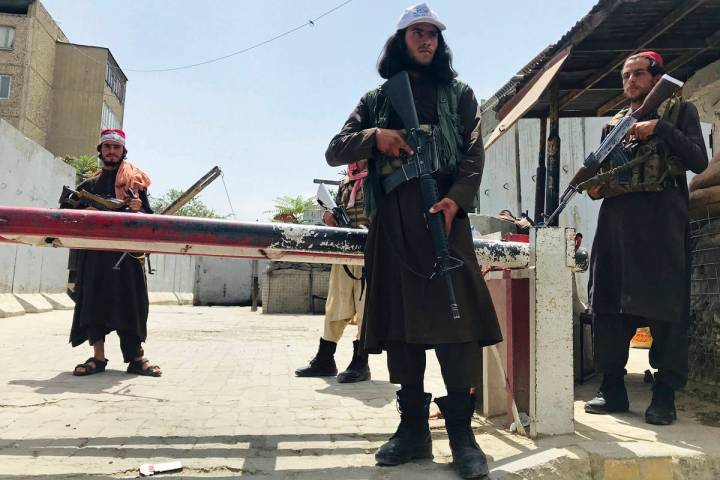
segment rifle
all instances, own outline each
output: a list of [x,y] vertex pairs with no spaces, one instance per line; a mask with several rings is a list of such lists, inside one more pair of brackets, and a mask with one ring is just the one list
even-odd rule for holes
[[570,181],[568,186],[562,195],[558,206],[552,214],[545,219],[544,225],[550,225],[568,204],[570,200],[578,190],[579,185],[595,176],[606,158],[619,155],[625,155],[622,144],[623,140],[632,126],[649,113],[658,109],[661,104],[683,86],[684,82],[665,74],[652,89],[639,108],[624,117],[620,121],[604,139],[596,151],[589,154],[578,171]]
[[338,227],[345,228],[351,228],[350,220],[345,208],[336,204],[325,184],[320,183],[317,193],[317,202],[324,208],[332,214],[336,221]]
[[[207,186],[219,176],[223,173],[222,172],[219,167],[215,166],[196,182],[173,202],[167,207],[160,212],[160,215],[171,215],[177,212],[203,190]],[[128,252],[124,252],[123,254],[113,267],[114,270],[119,270],[121,263],[128,254]],[[150,274],[154,273],[153,269],[150,267],[148,259],[148,269]]]
[[414,100],[407,71],[401,71],[392,77],[382,85],[382,91],[387,95],[393,108],[400,118],[407,131],[406,140],[415,153],[409,157],[403,168],[408,167],[415,170],[418,174],[421,193],[421,200],[430,233],[436,259],[431,278],[437,275],[444,276],[449,297],[451,314],[453,319],[460,319],[460,314],[456,299],[450,271],[461,266],[463,261],[450,256],[448,244],[444,226],[444,220],[441,212],[430,214],[429,209],[440,200],[437,185],[432,175],[432,150],[436,147],[433,134],[421,130],[415,107]]
[[98,210],[107,211],[127,211],[130,200],[135,196],[134,192],[130,189],[128,191],[128,198],[122,200],[112,197],[106,197],[94,194],[90,192],[82,190],[76,191],[64,185],[62,192],[58,202],[61,206],[66,205],[75,208],[83,208],[92,207]]

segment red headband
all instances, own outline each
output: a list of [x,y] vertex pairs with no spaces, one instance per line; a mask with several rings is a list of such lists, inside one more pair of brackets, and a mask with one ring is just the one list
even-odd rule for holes
[[662,56],[656,52],[652,51],[646,51],[635,54],[634,56],[636,55],[646,57],[653,60],[654,61],[662,67],[664,67],[664,61]]

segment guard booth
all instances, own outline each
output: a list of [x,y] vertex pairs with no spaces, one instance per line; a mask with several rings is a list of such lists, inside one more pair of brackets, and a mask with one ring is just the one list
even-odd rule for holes
[[[508,208],[517,216],[526,211],[536,222],[556,209],[560,194],[588,155],[599,146],[601,129],[609,118],[626,106],[620,73],[624,60],[633,53],[653,49],[664,57],[666,73],[686,82],[683,98],[694,101],[700,112],[708,146],[714,141],[716,152],[720,144],[720,118],[715,115],[716,108],[703,108],[697,96],[708,90],[707,84],[720,78],[720,0],[601,0],[554,44],[545,48],[481,106],[486,159],[482,185],[478,193],[480,213],[491,215]],[[587,275],[574,267],[569,271],[559,268],[563,250],[561,236],[569,242],[570,228],[582,233],[584,247],[592,245],[600,202],[576,195],[551,228],[536,230],[530,239],[531,257],[529,269],[494,271],[486,277],[502,321],[505,341],[499,346],[519,410],[529,409],[531,436],[573,432],[572,411],[573,394],[572,365],[583,359],[583,347],[588,348],[590,325],[584,327],[571,303],[586,300]],[[502,379],[486,375],[484,414],[495,415],[510,410]],[[490,374],[493,360],[486,356],[485,370]],[[575,342],[571,339],[574,319],[576,329]]]

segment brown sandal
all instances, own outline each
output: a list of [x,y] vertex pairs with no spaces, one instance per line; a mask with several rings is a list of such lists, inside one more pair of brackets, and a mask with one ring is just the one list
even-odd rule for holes
[[[76,365],[73,371],[73,376],[85,376],[104,372],[109,359],[105,359],[104,362],[93,357],[91,357],[84,362],[84,363]],[[85,371],[79,371],[78,368],[83,368]]]

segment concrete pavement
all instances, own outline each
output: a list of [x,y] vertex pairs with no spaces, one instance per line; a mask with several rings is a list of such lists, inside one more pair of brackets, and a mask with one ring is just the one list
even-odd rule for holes
[[[72,311],[57,311],[0,319],[0,479],[136,478],[139,464],[181,460],[184,472],[160,478],[424,479],[454,479],[446,433],[440,428],[434,431],[434,459],[391,468],[374,466],[373,452],[393,432],[399,420],[394,401],[395,386],[389,383],[383,356],[370,356],[373,381],[341,386],[332,379],[295,378],[292,371],[314,355],[322,323],[321,316],[293,315],[262,315],[241,307],[151,306],[149,340],[144,347],[150,360],[164,368],[161,379],[126,375],[115,334],[107,341],[108,372],[86,377],[72,377],[71,368],[92,354],[88,346],[72,349],[67,342]],[[647,351],[633,351],[628,382],[632,398],[631,413],[615,416],[593,416],[582,413],[582,400],[591,397],[598,380],[576,389],[576,434],[534,441],[505,432],[500,420],[476,420],[477,440],[492,459],[493,478],[652,479],[720,479],[720,407],[680,395],[678,424],[664,428],[647,426],[641,417],[651,395],[640,374],[645,367]],[[429,353],[426,390],[441,397],[444,393],[436,359]],[[338,368],[343,369],[351,359],[353,327],[349,327],[337,350]]]

